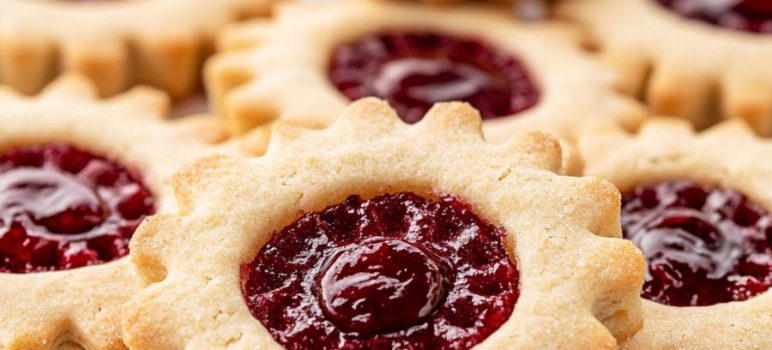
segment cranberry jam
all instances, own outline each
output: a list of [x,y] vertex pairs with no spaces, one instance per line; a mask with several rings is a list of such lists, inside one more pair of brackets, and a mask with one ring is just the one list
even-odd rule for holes
[[434,201],[412,193],[386,194],[366,201],[354,195],[342,203],[305,215],[275,235],[250,263],[243,265],[241,270],[243,294],[252,313],[270,332],[277,341],[288,349],[468,349],[486,338],[509,318],[518,297],[518,270],[511,262],[504,245],[505,231],[486,223],[474,214],[469,206],[452,197],[442,197]]
[[642,250],[649,263],[642,294],[646,299],[673,306],[702,306],[733,301],[742,301],[766,291],[772,283],[772,217],[767,211],[736,191],[703,185],[688,181],[669,181],[640,186],[623,197],[622,224],[625,237],[631,240]]
[[144,217],[154,213],[154,199],[150,192],[143,184],[140,176],[113,162],[67,144],[52,144],[43,146],[32,146],[13,149],[0,154],[0,272],[13,273],[24,273],[70,269],[108,262],[128,254],[128,242],[136,228]]
[[654,0],[659,4],[687,18],[694,19],[731,29],[736,30],[755,33],[772,33],[772,1],[768,0],[715,0],[711,1],[705,0]]
[[358,41],[341,45],[334,50],[329,69],[330,81],[347,97],[353,100],[370,96],[374,96],[385,99],[395,108],[402,119],[409,123],[417,123],[434,103],[446,101],[466,101],[478,109],[484,118],[497,118],[518,113],[536,105],[541,94],[532,81],[527,70],[519,59],[472,38],[453,37],[427,32],[407,32],[378,34],[365,37]]

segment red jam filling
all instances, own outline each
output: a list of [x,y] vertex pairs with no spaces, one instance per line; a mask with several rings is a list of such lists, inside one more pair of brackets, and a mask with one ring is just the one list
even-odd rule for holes
[[142,182],[140,176],[113,162],[69,145],[60,144],[21,147],[0,154],[0,272],[13,273],[26,273],[69,269],[108,262],[128,254],[128,241],[143,218],[153,213],[155,204],[152,195]]
[[370,96],[374,96],[385,99],[395,108],[402,119],[409,123],[418,122],[434,103],[448,101],[465,101],[477,108],[484,118],[495,118],[515,114],[533,107],[539,100],[540,92],[530,78],[527,70],[518,58],[472,38],[454,37],[425,32],[372,34],[355,42],[340,45],[334,51],[329,69],[329,80],[347,97],[353,100]]
[[511,262],[504,245],[505,231],[486,223],[474,214],[469,206],[451,197],[442,197],[437,200],[428,199],[412,193],[396,193],[365,200],[358,196],[351,196],[345,202],[305,215],[275,235],[260,251],[254,260],[241,268],[242,290],[249,309],[280,344],[290,349],[468,349],[485,339],[510,317],[519,294],[517,269]]
[[730,29],[755,33],[772,33],[772,1],[767,0],[656,0],[656,2],[677,13],[687,18],[698,20]]
[[650,300],[671,306],[704,306],[733,301],[742,301],[764,292],[772,285],[772,215],[737,191],[702,185],[688,181],[668,181],[638,187],[623,197],[622,225],[625,236],[642,250],[648,261],[648,266],[642,296]]

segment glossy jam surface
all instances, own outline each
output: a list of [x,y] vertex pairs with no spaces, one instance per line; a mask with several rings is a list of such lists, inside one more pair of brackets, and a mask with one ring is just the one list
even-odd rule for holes
[[733,301],[743,301],[764,292],[772,285],[772,216],[765,210],[734,190],[718,188],[687,181],[670,181],[640,186],[623,197],[622,224],[625,237],[631,240],[642,250],[649,263],[642,294],[645,298],[664,304],[676,306],[702,306]]
[[[443,302],[450,282],[447,269],[442,259],[404,240],[379,238],[343,249],[333,256],[321,273],[316,287],[319,291],[320,304],[328,319],[345,331],[365,334],[382,333],[418,324],[432,314],[438,305]],[[381,312],[384,310],[399,310],[399,312]]]
[[26,273],[69,269],[108,262],[128,254],[128,241],[143,218],[153,213],[155,206],[153,196],[144,185],[140,176],[113,162],[72,146],[63,144],[16,148],[0,154],[0,272]]
[[772,1],[766,0],[655,0],[656,2],[677,13],[687,18],[698,20],[735,30],[756,33],[772,34]]
[[279,343],[289,349],[468,349],[486,338],[510,317],[518,296],[518,271],[510,260],[504,245],[505,232],[486,223],[474,214],[469,206],[451,197],[428,199],[412,193],[396,193],[365,200],[351,195],[345,202],[305,215],[279,232],[260,251],[253,261],[242,266],[242,289],[249,309]]
[[484,118],[493,118],[512,115],[530,108],[538,103],[540,92],[529,76],[529,72],[518,58],[472,38],[452,37],[425,32],[379,34],[365,37],[355,42],[340,45],[334,50],[329,71],[330,81],[347,97],[353,100],[370,96],[383,98],[396,108],[401,118],[409,123],[417,123],[434,103],[446,101],[466,101],[479,110]]

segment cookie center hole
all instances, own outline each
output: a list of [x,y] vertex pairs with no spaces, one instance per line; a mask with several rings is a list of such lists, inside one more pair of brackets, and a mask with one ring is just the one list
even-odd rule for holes
[[749,200],[745,195],[733,190],[704,185],[689,181],[669,181],[640,186],[623,197],[622,224],[625,237],[633,241],[643,252],[649,263],[642,295],[648,299],[672,306],[701,306],[748,299],[766,291],[772,283],[772,251],[769,244],[772,239],[772,217],[765,209]]
[[493,47],[475,38],[457,37],[431,32],[403,32],[399,33],[384,33],[368,36],[354,42],[341,44],[334,50],[329,69],[329,76],[332,82],[344,95],[353,100],[369,96],[375,96],[385,99],[396,108],[401,118],[410,123],[418,122],[434,103],[447,101],[466,101],[479,110],[484,118],[494,118],[513,115],[533,107],[539,100],[540,92],[530,78],[528,71],[518,58],[511,54]]
[[115,162],[67,144],[20,147],[0,154],[0,272],[23,273],[69,269],[108,262],[128,254],[128,242],[136,228],[145,216],[153,214],[155,210],[154,198],[138,174]]
[[275,234],[252,261],[241,266],[242,292],[251,314],[266,327],[277,342],[289,349],[346,349],[403,348],[408,345],[418,349],[468,349],[481,342],[508,320],[519,294],[517,268],[511,261],[504,243],[506,232],[487,223],[475,214],[469,205],[452,197],[427,198],[414,193],[405,192],[378,196],[368,200],[352,195],[344,202],[304,215]]

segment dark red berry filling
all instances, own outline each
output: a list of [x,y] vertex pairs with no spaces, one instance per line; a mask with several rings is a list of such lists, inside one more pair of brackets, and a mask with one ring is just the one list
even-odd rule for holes
[[353,195],[342,203],[305,215],[275,235],[260,251],[253,261],[241,267],[243,295],[253,316],[261,322],[278,342],[289,349],[468,349],[486,338],[510,317],[518,296],[518,271],[510,260],[504,245],[505,231],[482,221],[466,204],[447,196],[432,200],[410,193],[387,194],[368,200]]
[[[387,239],[379,237],[344,249],[331,256],[327,264],[322,270],[318,281],[319,299],[322,309],[329,320],[345,331],[365,334],[382,333],[401,329],[415,325],[426,319],[444,299],[450,282],[447,269],[440,257],[432,257],[432,253],[401,239]],[[398,312],[380,312],[383,310],[401,310]],[[391,261],[400,263],[387,263]]]
[[638,187],[623,197],[622,222],[625,237],[631,240],[642,250],[648,261],[648,266],[642,296],[653,301],[674,306],[702,306],[733,301],[743,301],[766,291],[772,283],[772,215],[737,191],[698,184],[690,181],[668,181]]
[[768,0],[716,0],[712,1],[702,0],[655,0],[660,4],[673,11],[687,18],[694,19],[735,30],[757,33],[772,33],[772,1]]
[[418,122],[434,103],[448,101],[466,101],[479,110],[484,118],[496,118],[518,113],[536,105],[540,96],[539,90],[531,80],[528,72],[519,59],[473,38],[453,37],[427,32],[407,32],[378,34],[365,37],[355,42],[339,45],[334,51],[329,69],[330,81],[347,97],[353,100],[370,96],[374,96],[385,99],[395,108],[402,119],[409,123]]
[[128,242],[137,226],[146,215],[153,214],[155,205],[153,196],[143,183],[139,175],[114,162],[66,144],[21,147],[0,154],[0,272],[21,273],[62,270],[109,262],[128,254]]

